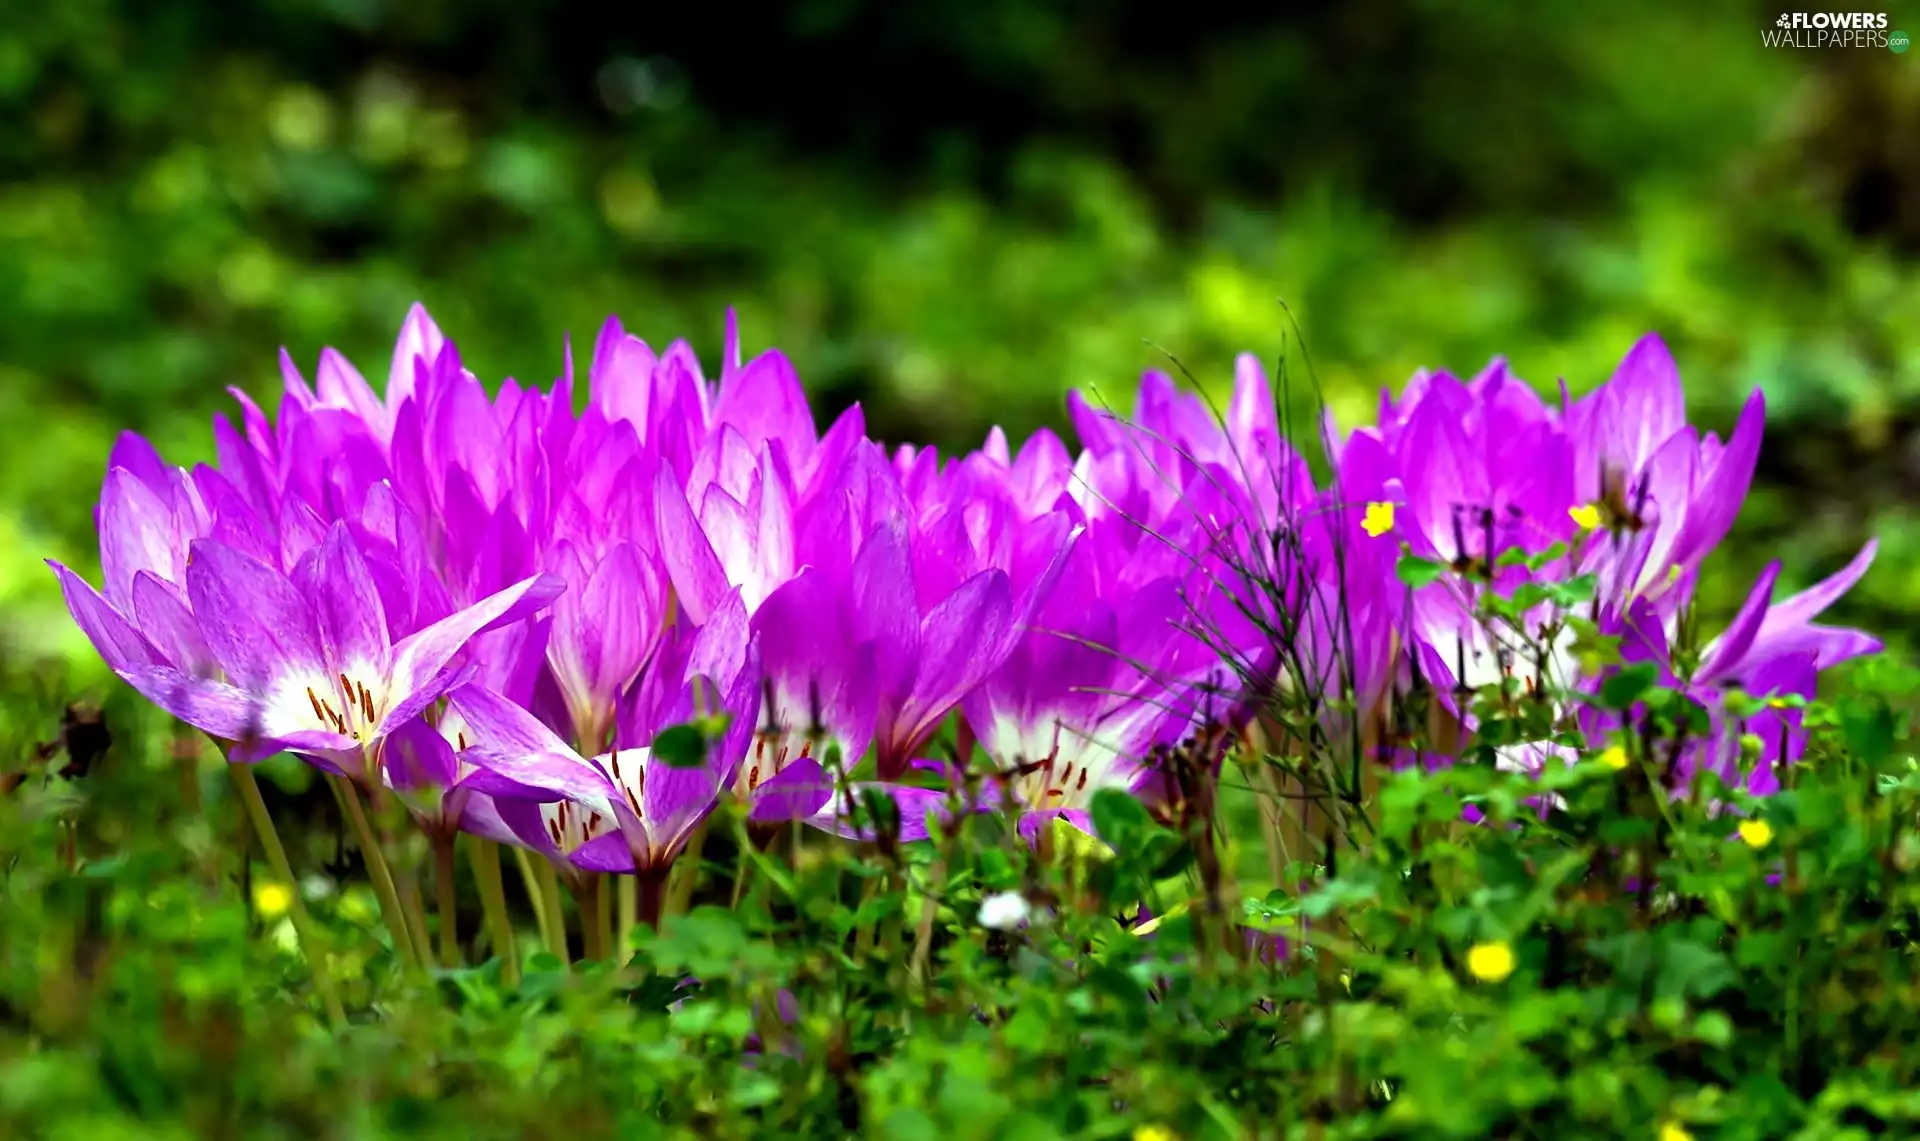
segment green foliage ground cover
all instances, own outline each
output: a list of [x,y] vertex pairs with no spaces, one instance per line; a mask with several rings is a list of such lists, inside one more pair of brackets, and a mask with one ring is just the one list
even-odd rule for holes
[[[1217,779],[1188,775],[1172,810],[1151,814],[1130,796],[1102,794],[1092,815],[1110,850],[1060,835],[1029,846],[988,814],[915,845],[846,845],[813,833],[754,848],[724,812],[711,823],[698,876],[672,888],[665,921],[610,957],[592,957],[592,903],[568,916],[570,966],[541,948],[535,913],[515,890],[512,967],[484,933],[478,881],[458,873],[453,907],[422,920],[422,945],[453,923],[459,968],[418,971],[396,952],[343,826],[307,767],[283,757],[259,769],[348,1024],[331,1026],[288,910],[290,895],[252,841],[223,767],[120,690],[99,718],[67,716],[62,738],[35,749],[35,727],[59,719],[58,695],[9,711],[11,746],[42,758],[0,801],[0,1135],[37,1138],[384,1137],[1398,1138],[1579,1136],[1832,1139],[1904,1134],[1920,1123],[1914,876],[1920,850],[1920,773],[1912,754],[1915,671],[1875,658],[1848,670],[1843,695],[1806,710],[1813,743],[1778,795],[1756,800],[1707,778],[1673,802],[1660,789],[1698,706],[1640,685],[1606,687],[1601,702],[1649,710],[1627,742],[1535,779],[1494,768],[1490,743],[1539,714],[1534,698],[1490,689],[1478,699],[1486,751],[1451,769],[1380,774],[1363,796],[1338,761],[1242,745]],[[1316,773],[1323,842],[1288,849],[1284,829],[1249,824],[1253,790]],[[1023,927],[986,921],[983,902],[1013,892],[1031,913]],[[421,883],[424,840],[389,850],[402,886]],[[1241,869],[1283,861],[1278,889]]]

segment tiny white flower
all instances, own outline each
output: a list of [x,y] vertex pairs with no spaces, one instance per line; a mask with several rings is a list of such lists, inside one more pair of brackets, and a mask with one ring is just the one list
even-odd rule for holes
[[1027,922],[1031,914],[1031,908],[1024,896],[1017,892],[1000,892],[983,898],[979,910],[979,921],[982,926],[999,930],[1011,930]]

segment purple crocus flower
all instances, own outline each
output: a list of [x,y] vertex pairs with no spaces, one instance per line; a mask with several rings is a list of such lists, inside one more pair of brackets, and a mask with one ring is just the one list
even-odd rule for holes
[[[1560,544],[1564,553],[1533,570],[1513,565],[1494,571],[1490,588],[1506,594],[1526,582],[1561,582],[1589,573],[1598,591],[1590,613],[1605,634],[1645,627],[1637,636],[1665,645],[1675,634],[1702,562],[1731,526],[1753,474],[1764,418],[1764,401],[1755,393],[1727,444],[1687,426],[1678,373],[1660,340],[1650,336],[1635,345],[1611,380],[1589,397],[1556,410],[1545,405],[1498,361],[1466,385],[1444,374],[1417,374],[1398,403],[1384,396],[1381,424],[1335,445],[1339,485],[1348,497],[1371,501],[1369,536],[1377,546],[1487,573],[1495,557],[1514,547],[1537,556]],[[1377,559],[1379,597],[1405,599],[1394,622],[1411,661],[1444,706],[1455,706],[1455,692],[1518,677],[1529,686],[1592,687],[1601,679],[1583,675],[1571,658],[1572,629],[1550,602],[1534,607],[1514,633],[1495,629],[1475,611],[1481,586],[1451,576],[1407,594],[1390,579],[1391,560]],[[1766,630],[1777,650],[1748,660],[1748,639],[1758,639],[1772,574],[1729,633],[1709,654],[1700,681],[1731,680],[1738,661],[1748,661],[1748,672],[1777,680],[1789,649],[1811,648],[1822,667],[1878,645],[1858,631],[1821,632],[1808,623],[1865,572],[1871,546],[1848,570],[1784,606]],[[1508,764],[1529,769],[1568,751],[1530,745],[1509,752]]]
[[496,842],[520,844],[518,837],[505,822],[493,797],[478,789],[481,784],[499,788],[499,782],[466,760],[444,734],[420,716],[388,735],[382,752],[384,780],[428,833],[448,840],[463,831]]
[[1021,834],[1030,836],[1057,816],[1092,834],[1088,810],[1100,789],[1145,792],[1154,776],[1146,760],[1151,747],[1171,734],[1176,740],[1191,717],[1180,692],[1184,682],[1208,663],[1209,650],[1182,628],[1187,613],[1175,579],[1165,579],[1121,599],[1098,593],[1095,555],[1090,544],[1077,551],[1040,620],[1022,638],[1009,658],[965,698],[966,721],[995,767],[989,775],[1000,800],[1019,813]]
[[[479,786],[502,787],[501,779],[473,764],[467,752],[476,735],[451,702],[435,704],[426,714],[391,734],[381,755],[384,780],[428,831],[447,838],[462,830],[495,841],[520,845],[518,837],[500,816],[495,800]],[[462,673],[468,684],[484,687],[524,707],[532,707],[553,620],[547,617],[500,627],[474,637],[465,653],[471,667]],[[519,789],[521,798],[538,798],[535,790]]]
[[699,498],[697,511],[664,470],[657,479],[657,525],[664,557],[682,606],[694,621],[704,621],[710,609],[731,590],[738,589],[750,614],[798,569],[795,541],[796,490],[781,449],[773,445],[754,457],[752,446],[729,426],[716,435],[714,451],[730,454],[717,478],[692,485]]
[[924,605],[915,587],[907,537],[900,530],[884,527],[870,535],[845,582],[854,602],[851,612],[856,637],[873,647],[878,699],[875,733],[881,779],[893,780],[902,774],[962,698],[1003,660],[1013,647],[1015,602],[1008,578],[1002,570],[983,570],[943,596]]
[[[630,696],[614,746],[588,760],[523,707],[490,690],[469,684],[451,694],[451,705],[475,737],[466,758],[500,780],[476,780],[476,787],[493,795],[501,817],[522,844],[581,871],[662,874],[716,804],[740,763],[754,728],[759,702],[758,665],[748,639],[744,608],[735,595],[696,636],[683,637],[677,648],[662,654],[647,680]],[[674,768],[652,756],[651,743],[661,730],[690,721],[703,712],[728,714],[729,726],[696,768]]]
[[358,780],[372,778],[385,737],[416,717],[453,682],[448,666],[474,635],[525,618],[552,599],[560,584],[537,575],[396,642],[389,632],[377,587],[346,525],[336,523],[322,543],[302,559],[292,576],[216,540],[195,541],[185,572],[192,622],[226,680],[184,673],[83,581],[65,567],[53,564],[74,615],[112,669],[157,705],[219,739],[234,742],[235,760],[255,760],[286,749]]
[[447,340],[422,305],[416,302],[409,310],[397,339],[384,400],[374,393],[363,377],[345,357],[331,349],[323,350],[316,373],[317,386],[310,389],[287,353],[283,351],[281,364],[288,402],[302,410],[344,413],[367,427],[382,444],[392,437],[397,409],[415,395],[416,369],[437,359]]
[[[840,780],[864,757],[873,738],[878,703],[874,645],[858,638],[845,584],[824,570],[810,567],[775,591],[752,619],[764,678],[760,720],[747,754],[734,779],[734,793],[750,807],[750,820],[763,826],[812,817],[827,807]],[[837,771],[828,761],[838,756]]]
[[606,744],[613,730],[619,700],[656,651],[666,620],[667,586],[663,572],[631,543],[617,544],[590,567],[569,544],[562,543],[549,563],[574,588],[554,600],[553,629],[546,655],[568,712],[574,738],[583,748],[597,750]]
[[[1688,788],[1695,774],[1711,768],[1727,783],[1759,796],[1779,790],[1778,766],[1796,761],[1806,741],[1798,709],[1777,699],[1815,697],[1818,672],[1856,657],[1880,651],[1881,641],[1860,630],[1819,626],[1812,621],[1857,582],[1870,567],[1877,545],[1871,542],[1846,568],[1810,589],[1776,604],[1772,596],[1781,565],[1770,563],[1725,631],[1706,645],[1695,669],[1683,677],[1670,649],[1671,631],[1662,624],[1652,602],[1638,601],[1623,628],[1622,652],[1627,661],[1657,663],[1661,685],[1686,693],[1707,707],[1715,731],[1704,739],[1688,742],[1672,773],[1676,788]],[[1728,714],[1724,693],[1731,686],[1763,701],[1761,709],[1738,723]],[[1762,749],[1751,771],[1742,772],[1742,736],[1757,737]],[[1618,717],[1589,715],[1587,729],[1596,738],[1619,728]]]
[[[1323,494],[1280,432],[1272,390],[1257,360],[1242,356],[1223,417],[1159,372],[1144,376],[1129,423],[1068,397],[1081,453],[1044,431],[1015,451],[998,429],[970,456],[872,444],[857,406],[821,434],[790,360],[773,350],[745,362],[731,313],[717,381],[682,341],[658,353],[610,319],[593,347],[585,412],[575,414],[572,351],[550,392],[506,380],[490,393],[420,306],[413,307],[378,395],[339,353],[323,352],[311,387],[285,355],[277,423],[242,392],[238,420],[215,419],[217,467],[171,468],[138,436],[115,444],[100,502],[102,590],[55,565],[69,608],[114,670],[154,700],[252,756],[280,747],[401,792],[429,827],[514,838],[587,870],[661,869],[718,796],[731,789],[759,826],[798,819],[858,837],[853,800],[879,790],[897,803],[907,839],[947,806],[947,792],[845,780],[872,750],[883,782],[904,778],[957,709],[994,763],[994,788],[1036,825],[1061,813],[1082,825],[1092,791],[1108,786],[1150,796],[1143,757],[1200,729],[1233,728],[1286,688],[1334,694],[1325,714],[1383,748],[1397,688],[1424,680],[1466,734],[1474,729],[1455,692],[1513,675],[1535,685],[1598,685],[1575,668],[1563,613],[1542,602],[1511,640],[1486,628],[1480,592],[1594,576],[1592,619],[1722,714],[1721,686],[1772,696],[1809,692],[1818,669],[1878,647],[1871,637],[1811,621],[1865,572],[1873,551],[1805,595],[1773,605],[1773,573],[1691,673],[1670,653],[1703,559],[1728,531],[1754,472],[1765,408],[1757,393],[1726,442],[1688,426],[1678,372],[1658,338],[1644,338],[1593,395],[1548,405],[1497,361],[1470,382],[1423,372],[1383,404],[1380,425],[1328,440],[1336,480]],[[736,722],[698,770],[657,766],[647,750],[660,730],[718,703]],[[1410,592],[1393,574],[1402,550],[1467,571]],[[1683,764],[1725,769],[1742,727],[1725,724]],[[1791,755],[1799,729],[1791,711],[1767,707],[1743,728],[1781,734]],[[1541,743],[1515,750],[1508,763],[1536,767],[1557,753]],[[1538,556],[1559,544],[1554,559],[1494,569],[1510,547]],[[1212,701],[1230,667],[1240,691]]]

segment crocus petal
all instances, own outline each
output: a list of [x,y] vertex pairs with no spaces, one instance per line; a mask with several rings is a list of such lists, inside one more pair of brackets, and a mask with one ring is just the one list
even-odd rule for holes
[[[469,684],[447,695],[447,701],[466,723],[474,739],[505,753],[521,753],[567,755],[573,750],[536,716],[491,690]],[[586,763],[578,753],[574,753],[574,760]]]
[[194,677],[166,666],[146,666],[124,670],[121,675],[130,685],[156,705],[181,720],[219,739],[244,743],[258,735],[259,705],[246,692],[221,682]]
[[589,872],[618,874],[635,872],[637,865],[626,837],[617,831],[588,841],[575,850],[569,858],[575,866]]
[[99,518],[104,594],[123,613],[130,611],[128,598],[134,576],[141,570],[152,570],[170,581],[179,581],[178,557],[183,538],[177,531],[172,511],[154,490],[127,469],[110,470],[103,488]]
[[1761,630],[1762,637],[1783,632],[1793,627],[1805,625],[1831,606],[1863,577],[1870,568],[1877,552],[1878,540],[1870,540],[1845,568],[1822,582],[1781,602],[1770,609]]
[[150,571],[142,571],[135,577],[132,593],[135,619],[141,629],[172,665],[184,672],[200,675],[210,674],[218,667],[178,586],[165,582]]
[[458,817],[458,825],[461,831],[498,843],[521,846],[518,834],[508,826],[502,817],[497,803],[492,797],[476,792],[469,792],[461,805]]
[[431,362],[437,359],[447,341],[422,304],[417,302],[409,309],[395,346],[386,394],[386,407],[397,409],[401,403],[414,396],[416,387],[416,362]]
[[992,655],[1006,652],[1002,642],[1012,607],[1006,576],[995,570],[974,577],[930,612],[922,624],[919,642],[921,659],[914,685],[915,705],[922,711],[916,731],[926,722],[938,719],[997,664]]
[[751,440],[779,443],[789,463],[804,462],[817,439],[811,412],[791,362],[779,351],[766,351],[727,379],[714,408],[714,424],[734,426]]
[[322,542],[301,565],[300,585],[313,606],[321,639],[330,661],[335,666],[386,672],[390,643],[385,613],[376,584],[345,522],[336,522]]
[[203,540],[194,543],[186,574],[190,603],[209,647],[234,682],[249,691],[265,691],[281,676],[292,675],[325,677],[328,673],[310,608],[293,584],[277,570],[220,543]]
[[[568,547],[561,554],[573,588],[555,600],[547,656],[574,716],[576,736],[589,737],[603,733],[612,723],[615,699],[630,686],[656,644],[665,615],[664,594],[653,572],[630,543],[619,543],[588,573]],[[585,743],[590,748],[601,744],[596,740]]]
[[750,820],[762,823],[776,823],[812,817],[830,802],[834,795],[833,785],[816,760],[810,756],[793,759],[781,771],[754,789],[751,796]]
[[648,761],[645,766],[645,779],[642,794],[642,816],[655,853],[668,853],[677,848],[693,825],[714,806],[722,786],[721,777],[715,770],[710,756],[707,764],[682,769]]
[[164,496],[169,485],[171,470],[151,443],[136,433],[124,430],[117,436],[108,458],[107,470],[125,469],[158,495]]
[[510,799],[494,799],[496,814],[502,823],[517,839],[519,845],[554,860],[560,859],[560,852],[546,828],[540,805],[530,801]]
[[1628,473],[1636,472],[1662,442],[1685,426],[1684,398],[1679,371],[1661,337],[1649,332],[1632,347],[1609,382],[1597,409],[1600,459],[1617,464]]
[[876,782],[859,782],[850,786],[844,794],[837,793],[806,820],[809,825],[845,839],[871,842],[879,835],[866,807],[868,797],[876,794],[893,802],[898,814],[897,842],[910,843],[925,840],[930,834],[933,821],[950,822],[952,815],[952,799],[948,793],[938,790]]
[[521,581],[408,637],[393,649],[391,699],[401,704],[432,681],[474,636],[527,616],[553,598],[563,586],[550,576],[537,575]]
[[751,637],[749,621],[744,601],[738,591],[732,591],[715,609],[701,628],[690,655],[683,680],[698,676],[706,677],[723,690],[731,689],[746,664]]
[[1781,564],[1776,560],[1765,568],[1748,598],[1727,629],[1709,648],[1705,664],[1695,679],[1699,684],[1707,684],[1717,678],[1727,676],[1741,667],[1762,626]]
[[474,735],[475,742],[466,754],[470,761],[519,783],[552,791],[611,815],[609,800],[616,792],[609,779],[576,753],[528,711],[490,691],[469,684],[452,693],[450,700]]
[[68,568],[52,559],[47,563],[56,575],[69,611],[109,667],[117,672],[167,664],[162,656],[148,639],[140,633],[89,584]]
[[560,792],[516,781],[486,767],[475,767],[463,777],[455,787],[477,797],[482,797],[498,802],[516,801],[534,804],[553,803],[566,798]]
[[1853,659],[1879,653],[1885,646],[1881,639],[1867,632],[1851,628],[1804,625],[1769,633],[1764,627],[1747,652],[1746,661],[1755,665],[1786,656],[1805,656],[1813,661],[1817,669],[1824,670]]
[[351,411],[370,427],[383,428],[387,420],[385,407],[359,372],[346,358],[332,348],[323,348],[316,372],[315,392],[321,403]]
[[1765,400],[1763,392],[1755,391],[1744,405],[1735,430],[1705,483],[1697,492],[1671,556],[1676,564],[1696,562],[1720,542],[1731,528],[1750,486],[1756,466],[1765,422]]
[[671,577],[679,604],[691,621],[697,624],[704,622],[709,611],[730,588],[726,572],[681,489],[663,469],[657,478],[656,523],[663,560]]
[[419,789],[449,789],[456,783],[457,765],[452,747],[442,734],[420,718],[415,718],[388,735],[380,756],[392,788],[403,791]]

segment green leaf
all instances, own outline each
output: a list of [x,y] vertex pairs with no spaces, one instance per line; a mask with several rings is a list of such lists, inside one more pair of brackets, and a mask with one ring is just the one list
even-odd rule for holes
[[1036,1053],[1045,1049],[1051,1037],[1053,1021],[1049,1013],[1038,1004],[1029,1004],[1020,1008],[1006,1025],[1004,1032],[1007,1044],[1017,1051],[1028,1053]]
[[1580,575],[1561,583],[1553,584],[1549,592],[1551,598],[1556,605],[1564,609],[1570,609],[1593,598],[1597,590],[1597,576],[1590,573]]
[[1556,542],[1547,549],[1526,559],[1524,564],[1531,570],[1538,571],[1547,564],[1560,558],[1567,553],[1568,547],[1564,542]]
[[1548,584],[1530,582],[1521,584],[1514,589],[1511,595],[1511,600],[1516,611],[1523,613],[1538,606],[1552,597],[1552,587]]
[[690,723],[670,727],[656,736],[651,746],[650,757],[671,768],[688,769],[699,767],[707,758],[708,740],[699,726]]
[[1415,589],[1426,586],[1438,581],[1446,574],[1447,569],[1443,564],[1415,556],[1408,555],[1400,558],[1396,565],[1396,575],[1403,584]]
[[1154,827],[1154,823],[1143,805],[1132,794],[1116,789],[1102,789],[1095,793],[1091,806],[1091,816],[1098,836],[1117,849],[1125,849],[1133,839]]
[[1713,948],[1693,942],[1683,935],[1675,934],[1664,941],[1661,971],[1657,985],[1657,994],[1708,999],[1739,982],[1739,976],[1725,956]]
[[1897,728],[1892,710],[1885,701],[1850,703],[1842,712],[1842,727],[1848,748],[1862,762],[1870,766],[1880,765],[1892,753],[1897,736]]
[[1622,668],[1601,685],[1600,702],[1604,708],[1621,711],[1628,709],[1641,699],[1654,685],[1658,676],[1658,665],[1654,663],[1636,663]]

